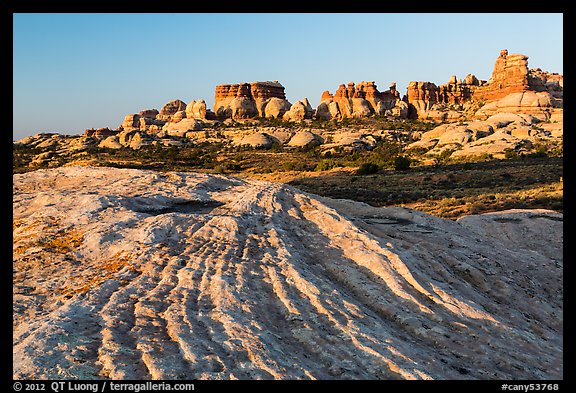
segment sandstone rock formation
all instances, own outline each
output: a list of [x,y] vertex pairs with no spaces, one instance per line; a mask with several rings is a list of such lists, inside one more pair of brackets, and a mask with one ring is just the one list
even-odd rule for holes
[[88,167],[64,167],[13,175],[13,379],[112,379],[116,380],[187,379],[437,379],[554,380],[563,378],[563,215],[545,210],[511,211],[462,218],[457,222],[440,219],[407,208],[376,208],[352,201],[321,198],[281,184],[205,174]]
[[364,131],[349,131],[345,130],[339,130],[332,135],[330,135],[330,142],[321,145],[321,149],[324,155],[328,152],[334,153],[338,151],[343,151],[350,152],[371,150],[377,145],[376,140],[373,135]]
[[533,126],[540,123],[540,119],[536,116],[526,114],[506,113],[498,113],[483,120],[474,120],[462,125],[452,123],[444,124],[422,134],[419,140],[410,144],[407,149],[418,148],[430,149],[426,154],[432,156],[439,154],[445,150],[454,150],[450,157],[454,158],[491,155],[495,158],[504,158],[506,150],[510,149],[517,152],[528,152],[535,142],[544,138],[550,142],[558,138],[561,143],[562,131],[554,133]]
[[548,91],[553,97],[558,98],[563,98],[563,75],[556,73],[554,73],[543,71],[539,68],[529,69],[528,78],[529,85],[533,89],[537,91]]
[[117,136],[109,136],[100,142],[98,145],[99,148],[120,149],[124,146],[119,142],[119,137]]
[[207,119],[207,107],[206,102],[202,99],[197,101],[191,100],[186,107],[185,113],[187,118],[203,119]]
[[284,114],[283,119],[290,121],[301,121],[307,119],[312,119],[313,115],[314,115],[314,111],[309,102],[307,98],[303,98],[305,99],[298,101],[291,106],[289,110]]
[[187,131],[195,131],[204,129],[204,124],[201,120],[192,118],[191,119],[185,118],[180,121],[176,122],[169,122],[165,124],[161,129],[166,132],[170,135],[184,136]]
[[159,111],[155,109],[147,109],[139,112],[139,116],[142,118],[155,119],[159,113]]
[[[455,120],[460,118],[466,105],[473,107],[473,103],[488,103],[485,107],[481,107],[477,117],[484,118],[498,112],[532,113],[537,114],[542,118],[551,117],[552,108],[561,107],[563,79],[561,75],[544,72],[539,69],[528,70],[528,57],[520,54],[513,54],[509,55],[507,50],[502,50],[496,60],[491,78],[488,82],[480,80],[470,73],[462,82],[453,75],[447,84],[438,86],[430,82],[409,82],[406,99],[409,104],[411,117],[443,121]],[[536,98],[535,93],[542,93]],[[552,98],[546,100],[547,95]],[[495,103],[504,100],[500,103]]]
[[287,145],[291,147],[304,147],[315,146],[319,145],[323,142],[322,138],[318,135],[309,131],[303,130],[305,131],[299,131],[294,134],[289,141]]
[[87,129],[84,131],[84,135],[88,137],[98,137],[98,138],[102,137],[106,137],[114,135],[115,135],[120,131],[114,130],[112,130],[106,127],[106,128],[91,129]]
[[392,83],[389,90],[383,92],[379,92],[376,85],[373,81],[369,82],[362,81],[356,85],[351,81],[347,85],[341,84],[333,95],[326,91],[322,94],[321,101],[316,111],[316,117],[320,119],[327,120],[334,118],[339,119],[346,117],[366,117],[374,114],[403,117],[408,113],[400,106],[397,110],[392,111],[400,101],[400,96],[396,88],[396,84]]
[[462,115],[450,107],[461,105],[471,100],[476,89],[484,83],[484,81],[479,81],[473,74],[468,74],[464,81],[458,79],[453,75],[446,84],[438,86],[431,82],[421,82],[413,81],[408,84],[406,100],[409,106],[409,116],[439,121],[454,120],[460,118]]
[[269,118],[277,118],[282,119],[285,113],[291,109],[291,105],[287,100],[275,97],[271,97],[273,98],[268,99],[264,107],[264,117]]
[[181,120],[186,118],[186,112],[184,109],[173,114],[170,120],[170,122],[180,122]]
[[168,121],[145,117],[140,117],[139,122],[139,130],[148,132],[150,133],[159,132],[162,128],[167,122]]
[[514,93],[523,92],[529,89],[528,76],[528,57],[521,54],[515,54],[509,55],[507,50],[500,51],[500,55],[496,60],[491,78],[486,86],[476,91],[475,94],[476,99],[489,101],[503,98],[509,94]]
[[139,114],[130,114],[126,115],[120,127],[118,127],[122,130],[126,131],[130,131],[135,130],[140,128],[140,118],[141,118]]
[[260,132],[256,132],[245,136],[236,142],[237,145],[242,146],[249,146],[255,148],[270,148],[273,144],[278,142],[275,138],[268,134]]
[[[267,103],[271,98],[286,99],[283,86],[278,81],[257,82],[237,84],[229,84],[217,85],[215,91],[214,113],[222,120],[227,118],[240,119],[252,118],[258,116],[265,117],[265,107]],[[230,106],[234,105],[234,109]]]
[[160,110],[159,114],[155,117],[160,120],[164,120],[168,121],[172,119],[173,115],[180,111],[186,111],[186,103],[178,99],[167,102]]
[[521,113],[535,116],[542,120],[548,120],[557,110],[561,111],[561,103],[556,100],[551,94],[545,91],[542,92],[528,91],[513,93],[509,94],[498,100],[492,101],[481,107],[474,115],[478,118],[485,118],[493,115],[497,113]]

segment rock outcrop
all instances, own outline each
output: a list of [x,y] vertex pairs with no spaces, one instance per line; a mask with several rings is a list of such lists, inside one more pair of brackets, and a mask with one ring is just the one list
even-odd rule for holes
[[303,131],[299,131],[294,134],[288,142],[287,145],[291,147],[300,147],[300,148],[320,145],[323,141],[320,136],[310,131],[305,130]]
[[452,150],[450,157],[454,158],[491,155],[495,158],[505,158],[507,149],[518,153],[529,152],[537,141],[546,140],[550,143],[561,143],[562,133],[560,125],[560,131],[551,127],[547,129],[541,126],[541,121],[538,116],[523,113],[523,114],[500,112],[484,119],[470,121],[463,124],[449,123],[440,125],[429,131],[423,133],[419,140],[410,144],[407,149],[423,148],[428,150],[426,155],[434,156],[446,150]]
[[104,137],[108,137],[114,135],[115,135],[120,131],[116,130],[112,130],[106,127],[106,128],[91,129],[87,129],[84,131],[84,135],[88,137],[99,137],[97,138]]
[[140,129],[140,120],[141,116],[138,114],[129,114],[127,115],[126,115],[120,127],[118,127],[122,130],[126,131],[130,131]]
[[173,115],[180,111],[185,111],[186,107],[186,103],[178,99],[170,101],[163,106],[156,117],[157,119],[162,120],[170,121],[172,119]]
[[187,131],[195,131],[204,129],[204,124],[201,120],[192,118],[185,118],[180,121],[176,122],[169,122],[165,124],[161,129],[166,132],[170,135],[180,136],[184,136]]
[[13,379],[86,380],[326,379],[557,380],[564,377],[563,304],[563,215],[545,210],[517,210],[463,217],[456,222],[437,218],[406,208],[378,208],[352,201],[322,198],[282,184],[196,173],[71,166],[13,175]]
[[528,57],[521,54],[513,54],[509,55],[507,50],[503,49],[496,60],[492,75],[487,85],[477,90],[474,95],[477,100],[490,101],[501,99],[512,93],[524,92],[530,88],[528,74]]
[[187,118],[206,119],[208,114],[206,102],[202,99],[196,101],[194,100],[190,101],[186,107],[185,112]]
[[155,109],[147,109],[139,112],[139,116],[142,118],[156,119],[159,113],[159,111]]
[[[265,107],[270,99],[275,98],[286,101],[284,88],[278,81],[257,82],[237,84],[225,84],[216,86],[215,93],[214,112],[220,120],[231,118],[235,120],[266,116],[265,111]],[[291,104],[288,103],[288,109]]]
[[340,119],[347,117],[367,117],[375,114],[401,117],[406,114],[401,105],[397,110],[393,110],[401,100],[395,83],[390,84],[390,89],[384,92],[379,92],[376,85],[373,81],[369,82],[362,81],[355,86],[354,82],[349,82],[348,85],[341,84],[333,95],[326,90],[322,95],[320,104],[316,111],[316,117],[320,119],[328,120],[333,118]]
[[260,132],[255,132],[257,133],[252,133],[243,137],[234,143],[240,146],[249,146],[255,148],[270,148],[274,143],[278,143],[277,139],[266,133]]
[[476,112],[475,117],[480,119],[488,117],[498,113],[519,113],[532,115],[537,117],[541,120],[547,120],[555,113],[561,110],[561,103],[557,100],[547,91],[538,92],[532,91],[523,91],[509,94],[498,100],[492,101],[484,105]]
[[563,75],[556,73],[554,73],[543,71],[539,68],[529,69],[528,78],[529,86],[533,89],[537,91],[546,91],[550,93],[554,98],[563,98]]
[[271,97],[273,98],[268,99],[264,107],[264,117],[269,118],[277,118],[282,119],[285,113],[289,111],[291,107],[290,103],[284,99],[276,97]]
[[[563,79],[561,75],[544,72],[540,69],[528,70],[528,57],[521,54],[513,54],[509,55],[507,50],[502,50],[495,63],[492,75],[489,81],[478,80],[474,75],[468,74],[462,82],[453,75],[447,84],[438,86],[430,82],[409,82],[406,99],[410,107],[410,116],[425,119],[447,121],[459,119],[467,108],[474,107],[475,103],[483,104],[488,103],[478,114],[479,118],[486,117],[498,112],[500,107],[505,112],[538,114],[542,117],[549,117],[552,108],[561,106]],[[536,100],[534,93],[542,93]],[[546,99],[547,94],[553,98]]]
[[293,121],[301,121],[307,119],[312,119],[314,114],[314,110],[311,106],[307,98],[303,98],[305,99],[298,101],[292,105],[288,111],[283,116],[284,120]]

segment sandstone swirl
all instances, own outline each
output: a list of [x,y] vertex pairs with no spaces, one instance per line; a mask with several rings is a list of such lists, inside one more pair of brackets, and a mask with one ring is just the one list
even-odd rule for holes
[[15,378],[88,379],[548,379],[562,379],[562,215],[546,211],[513,211],[464,218],[459,222],[447,221],[404,208],[375,208],[351,201],[323,199],[285,185],[213,175],[86,167],[64,167],[14,175],[14,304],[13,366]]

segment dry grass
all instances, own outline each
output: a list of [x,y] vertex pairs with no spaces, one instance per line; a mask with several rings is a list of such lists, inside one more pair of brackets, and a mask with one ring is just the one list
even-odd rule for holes
[[40,240],[39,245],[53,252],[64,254],[71,252],[80,247],[83,241],[84,235],[80,231],[73,229],[61,232],[54,235],[49,235]]
[[407,206],[443,218],[456,219],[463,215],[474,214],[511,209],[547,209],[563,212],[563,183],[559,181],[563,174],[563,163],[561,158],[541,158],[483,162],[423,167],[416,167],[406,171],[389,170],[370,175],[356,176],[348,170],[335,170],[322,173],[317,176],[303,176],[288,183],[304,191],[333,198],[342,198],[364,202],[374,206]]
[[[119,252],[99,266],[93,268],[86,272],[87,274],[68,280],[69,284],[57,291],[66,298],[70,298],[75,294],[80,294],[85,293],[101,284],[105,281],[114,277],[115,274],[126,268],[133,272],[139,272],[132,262],[132,258],[129,253]],[[121,280],[121,284],[126,285],[126,280]]]
[[408,207],[436,216],[449,219],[456,219],[464,215],[474,214],[478,214],[501,211],[511,209],[526,209],[543,208],[562,212],[563,188],[563,183],[558,182],[553,184],[515,192],[481,194],[476,196],[457,198],[452,197],[413,203],[403,204],[403,206]]

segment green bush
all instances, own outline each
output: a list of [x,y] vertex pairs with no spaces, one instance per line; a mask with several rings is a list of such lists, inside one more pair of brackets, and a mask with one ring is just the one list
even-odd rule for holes
[[320,161],[315,168],[314,171],[323,171],[332,169],[339,166],[334,160],[330,159],[325,159],[321,161]]
[[510,148],[506,148],[504,151],[505,159],[513,159],[518,157],[518,154],[514,149]]
[[406,170],[409,168],[411,164],[411,160],[407,157],[403,156],[399,156],[395,158],[394,164],[394,168],[397,170]]
[[241,170],[241,165],[236,163],[228,162],[215,166],[215,172],[219,174],[222,174],[230,172],[236,172]]
[[364,163],[357,169],[356,174],[359,175],[365,175],[377,173],[380,170],[380,166],[376,164],[372,163]]

